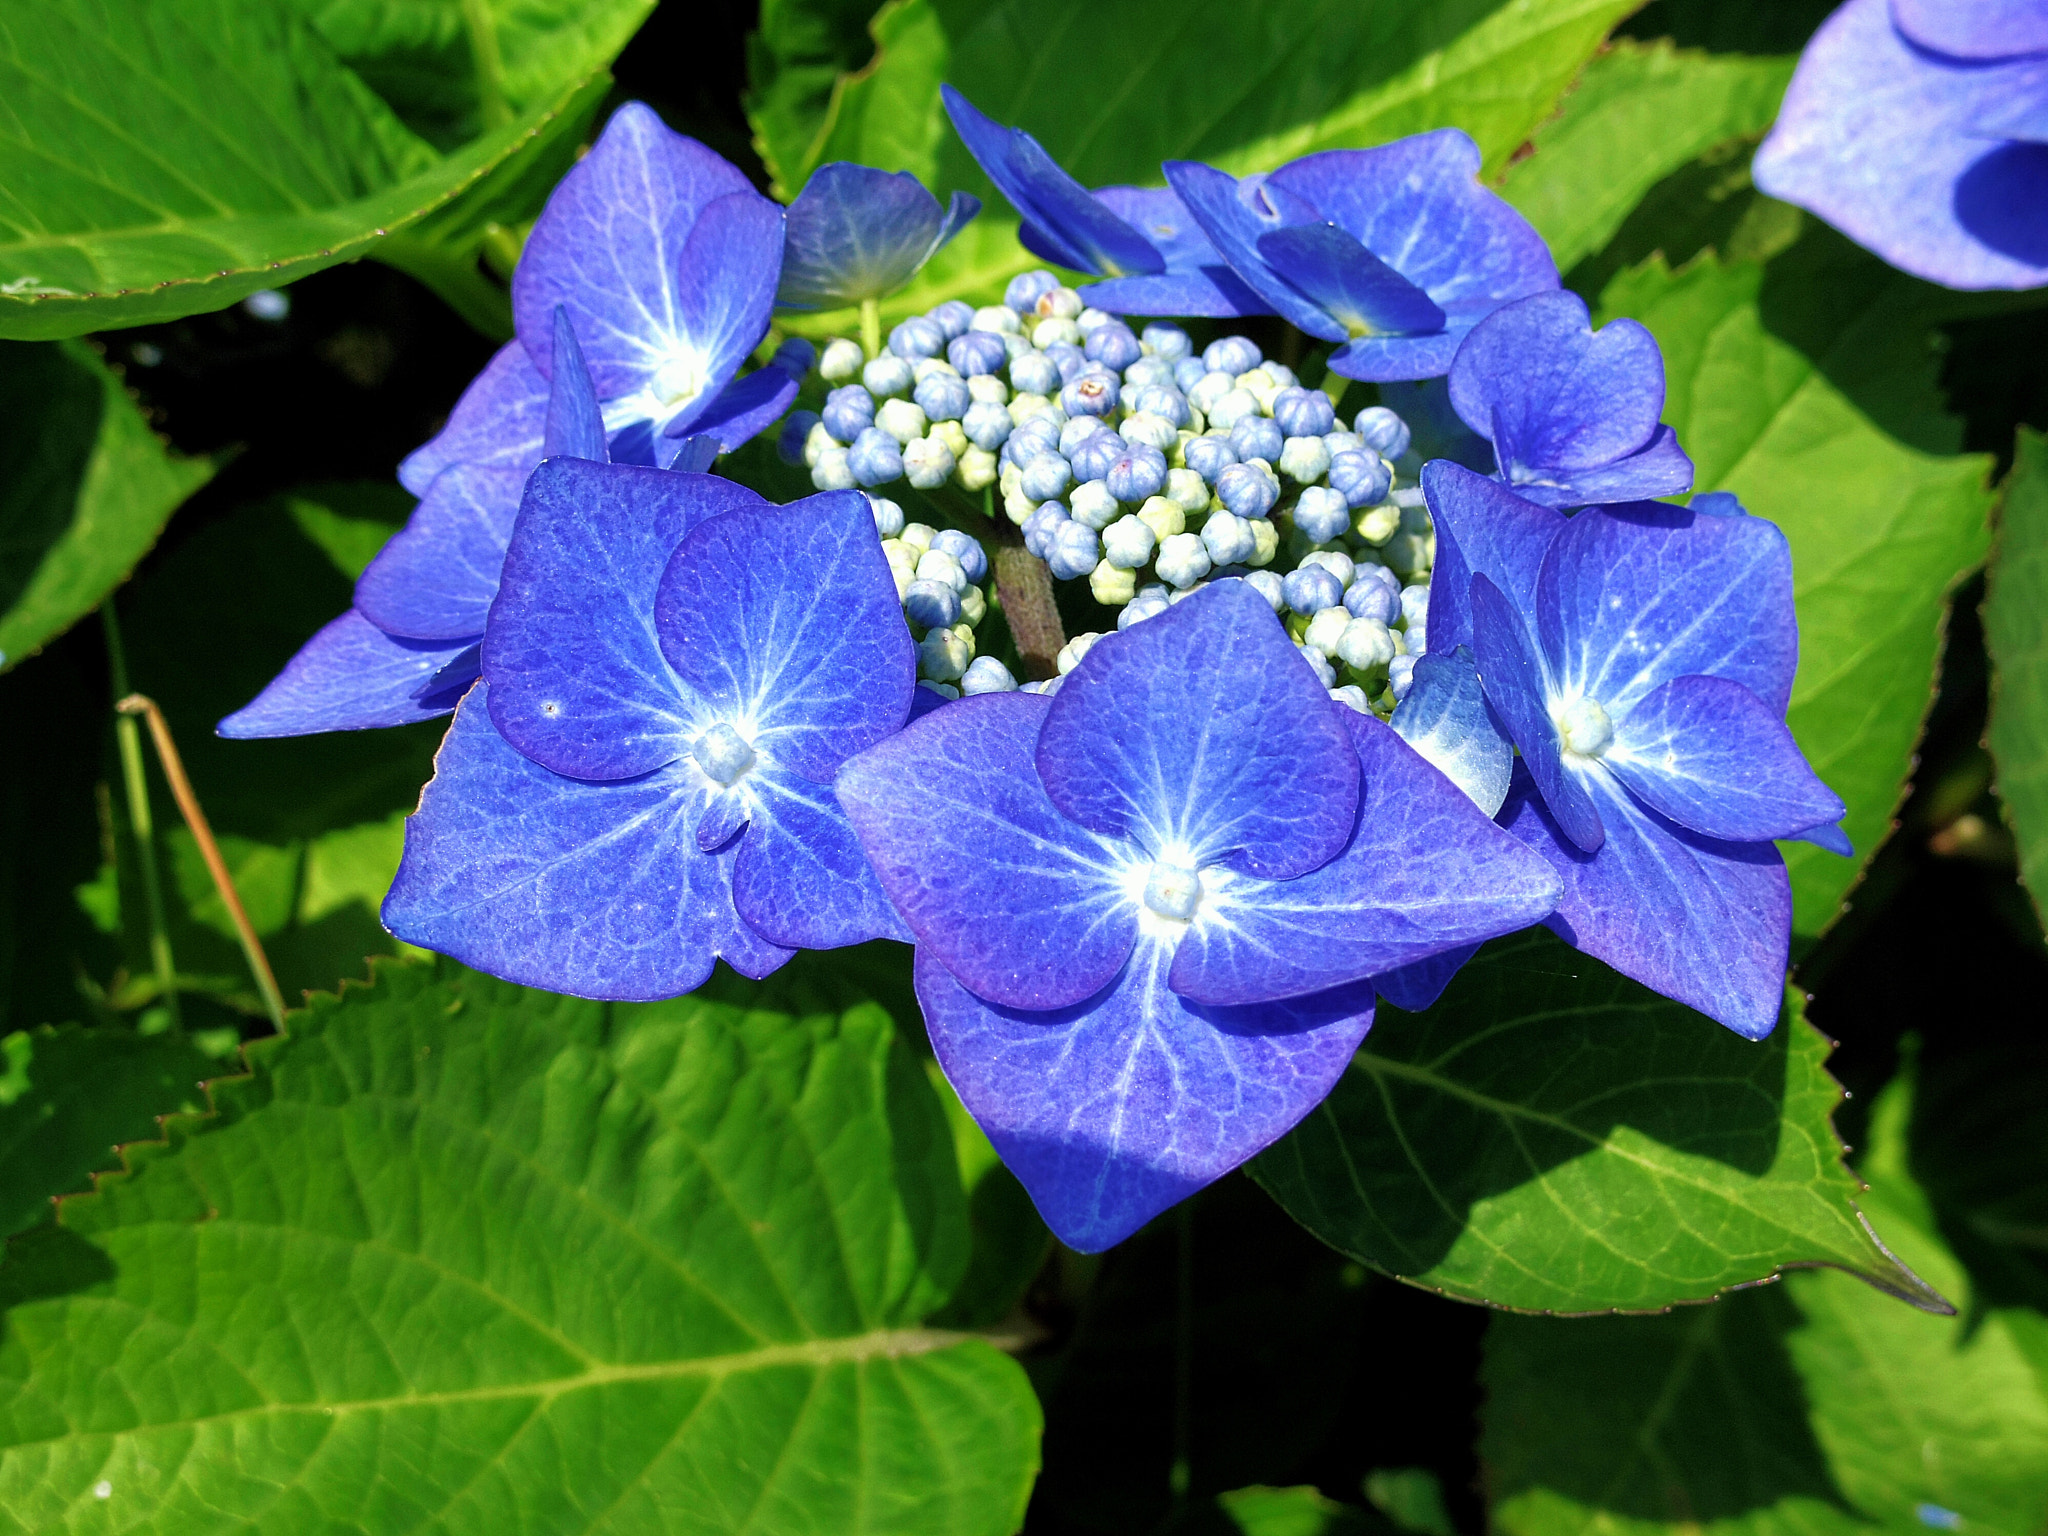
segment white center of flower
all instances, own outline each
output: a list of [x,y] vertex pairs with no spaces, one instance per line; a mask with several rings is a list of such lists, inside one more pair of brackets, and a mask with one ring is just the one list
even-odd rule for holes
[[695,399],[705,388],[706,376],[702,357],[694,351],[677,351],[665,361],[649,382],[648,393],[663,406],[671,410],[677,409]]
[[1155,862],[1150,869],[1142,897],[1145,908],[1159,917],[1179,922],[1191,920],[1202,898],[1203,888],[1199,872],[1178,864]]
[[1613,723],[1600,703],[1591,697],[1581,697],[1553,710],[1553,721],[1566,754],[1587,758],[1598,758],[1613,740]]
[[721,786],[730,787],[755,763],[755,753],[751,743],[729,724],[720,721],[700,735],[691,747],[691,755],[705,774]]

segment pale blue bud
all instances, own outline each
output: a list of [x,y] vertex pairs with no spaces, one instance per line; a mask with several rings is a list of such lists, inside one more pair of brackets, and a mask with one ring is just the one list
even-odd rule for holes
[[1014,426],[1010,413],[1004,404],[987,401],[974,401],[967,408],[962,418],[963,429],[971,442],[986,450],[993,451],[1001,448],[1011,435]]
[[959,621],[960,612],[959,596],[950,585],[940,581],[920,577],[912,581],[904,598],[904,611],[911,622],[927,630],[942,630]]
[[1249,522],[1243,517],[1227,511],[1211,513],[1201,531],[1201,539],[1213,567],[1240,564],[1250,560],[1257,546]]
[[1297,386],[1282,389],[1274,399],[1273,415],[1283,433],[1288,437],[1321,436],[1333,430],[1335,422],[1334,408],[1329,397],[1320,390],[1306,390]]
[[1368,446],[1383,457],[1390,459],[1398,458],[1410,447],[1411,430],[1399,415],[1385,406],[1371,406],[1360,411],[1354,421],[1354,430]]
[[1157,356],[1169,362],[1177,362],[1192,355],[1192,342],[1186,332],[1179,327],[1166,322],[1154,322],[1146,326],[1141,334],[1141,342]]
[[1018,683],[1005,665],[995,656],[983,655],[977,657],[963,672],[959,684],[961,695],[966,696],[1018,690]]
[[862,382],[871,394],[878,397],[907,396],[914,386],[915,378],[912,363],[892,354],[885,354],[868,362],[862,370]]
[[975,311],[973,306],[957,299],[943,302],[928,312],[927,317],[939,324],[948,340],[958,338],[971,327]]
[[1059,523],[1046,543],[1046,562],[1055,576],[1064,579],[1076,579],[1088,575],[1100,560],[1100,545],[1096,531],[1070,519]]
[[1228,336],[1213,342],[1204,350],[1202,356],[1205,366],[1210,370],[1235,376],[1250,371],[1261,363],[1262,355],[1256,345],[1244,336]]
[[1310,542],[1322,543],[1340,538],[1350,527],[1350,512],[1344,496],[1328,486],[1309,486],[1302,491],[1293,512],[1295,525]]
[[1066,459],[1055,453],[1039,453],[1023,466],[1021,489],[1026,496],[1035,501],[1043,501],[1057,498],[1065,492],[1072,479],[1071,469]]
[[1344,594],[1343,586],[1332,573],[1320,566],[1305,566],[1287,574],[1283,584],[1287,606],[1298,614],[1309,617],[1341,605]]
[[965,380],[955,375],[932,373],[917,384],[914,395],[915,402],[932,422],[960,420],[970,405],[971,399]]
[[1276,614],[1280,614],[1285,606],[1284,584],[1281,577],[1270,570],[1261,569],[1252,571],[1242,579],[1263,597]]
[[1277,478],[1262,464],[1240,463],[1227,466],[1216,478],[1216,494],[1227,508],[1241,517],[1265,517],[1277,503],[1279,492]]

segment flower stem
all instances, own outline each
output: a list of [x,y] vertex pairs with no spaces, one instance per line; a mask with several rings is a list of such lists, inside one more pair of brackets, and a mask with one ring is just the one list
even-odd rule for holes
[[115,708],[132,729],[135,715],[146,718],[161,767],[174,798],[202,854],[218,892],[231,917],[254,980],[273,1026],[283,1031],[285,1008],[267,956],[234,886],[233,880],[186,774],[166,720],[156,702],[141,694],[129,693],[119,699]]
[[993,563],[1004,614],[1021,658],[1033,681],[1057,676],[1057,657],[1066,642],[1048,567],[1018,541],[997,538]]
[[863,346],[869,359],[877,358],[882,350],[882,337],[878,299],[872,297],[862,300],[860,307],[860,316]]
[[[138,724],[132,716],[116,711],[115,730],[137,862],[149,925],[149,947],[162,1005],[174,1030],[183,1027],[174,961],[170,945]],[[108,655],[111,686],[116,700],[130,692],[125,652],[111,594],[100,606]]]

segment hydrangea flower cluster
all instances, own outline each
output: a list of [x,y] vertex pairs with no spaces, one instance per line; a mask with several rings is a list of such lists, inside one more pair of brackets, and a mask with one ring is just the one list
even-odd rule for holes
[[[355,599],[223,733],[268,735],[385,725],[455,711],[383,913],[394,934],[521,983],[610,1000],[667,997],[699,986],[717,960],[759,977],[796,951],[888,938],[915,944],[917,993],[946,1075],[1065,1242],[1099,1250],[1287,1133],[1332,1087],[1384,1000],[1425,1009],[1483,940],[1541,921],[1607,963],[1753,1037],[1776,1022],[1791,922],[1779,837],[1842,849],[1842,804],[1811,773],[1783,724],[1797,648],[1784,539],[1723,495],[1674,506],[1693,470],[1662,415],[1663,363],[1649,334],[1626,320],[1596,330],[1526,223],[1475,181],[1476,155],[1455,132],[1309,157],[1260,178],[1170,164],[1167,188],[1081,188],[1032,140],[947,93],[948,111],[1041,254],[1097,282],[1024,272],[994,305],[951,299],[880,334],[879,308],[977,209],[896,174],[827,165],[783,211],[710,152],[627,106],[549,201],[514,278],[519,333],[467,390],[445,429],[400,468],[421,505],[360,581]],[[1338,413],[1349,380],[1432,381],[1431,418],[1461,422],[1489,470],[1421,459],[1408,421],[1381,402]],[[782,507],[707,469],[774,420],[818,492]],[[1306,335],[1299,372],[1227,330],[1204,343],[1160,315],[1280,315]],[[857,307],[862,338],[777,342],[775,308]],[[1116,611],[1115,629],[1066,636],[1057,595]]]

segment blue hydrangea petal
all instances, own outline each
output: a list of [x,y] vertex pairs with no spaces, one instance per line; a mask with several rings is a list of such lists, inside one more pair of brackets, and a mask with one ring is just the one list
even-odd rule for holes
[[1838,823],[1810,828],[1794,834],[1787,840],[1807,842],[1843,857],[1853,857],[1855,852],[1853,842]]
[[1285,217],[1263,198],[1261,188],[1199,162],[1169,161],[1162,167],[1172,187],[1212,243],[1241,279],[1275,312],[1306,333],[1331,342],[1345,342],[1350,333],[1309,298],[1288,284],[1259,253],[1259,237],[1283,227]]
[[783,236],[783,215],[779,206],[749,191],[713,201],[703,210],[686,243],[676,308],[679,346],[692,353],[703,385],[698,393],[665,421],[664,430],[671,437],[694,431],[764,335],[772,314]]
[[1396,707],[1389,723],[1394,731],[1433,767],[1464,791],[1487,817],[1496,814],[1506,795],[1515,749],[1488,705],[1471,651],[1462,645],[1449,653],[1433,652],[1416,660],[1409,692]]
[[[543,374],[551,367],[553,312],[558,305],[568,309],[600,399],[609,400],[639,391],[685,336],[679,305],[683,292],[734,262],[754,263],[760,253],[699,250],[708,265],[701,271],[686,265],[685,252],[699,217],[712,202],[736,194],[755,195],[743,174],[706,146],[669,130],[643,103],[627,103],[614,114],[593,149],[559,182],[530,233],[511,286],[518,335]],[[762,273],[739,274],[739,282],[758,281]],[[773,270],[765,274],[771,296]]]
[[1454,947],[1510,932],[1540,920],[1555,907],[1560,887],[1549,867],[1494,824],[1466,795],[1377,720],[1337,706],[1362,768],[1363,787],[1357,829],[1339,857],[1296,880],[1231,882],[1203,900],[1210,910],[1191,925],[1172,960],[1169,983],[1183,997],[1210,1004],[1239,1005],[1307,994],[1382,975]]
[[972,155],[1022,217],[1025,232],[1036,233],[1040,243],[1025,239],[1026,245],[1061,265],[1107,277],[1161,272],[1166,261],[1153,245],[1057,164],[1028,132],[1004,127],[985,116],[949,84],[941,92],[948,115]]
[[473,679],[473,674],[451,679],[445,688],[419,692],[474,643],[474,636],[450,642],[405,640],[387,634],[352,608],[317,632],[253,701],[217,723],[217,734],[231,739],[255,739],[402,725],[449,714]]
[[1366,336],[1350,340],[1331,354],[1329,368],[1343,377],[1365,382],[1394,383],[1440,378],[1451,368],[1460,343],[1470,329],[1452,316],[1443,332],[1424,336]]
[[[678,418],[674,428],[663,435],[671,442],[679,436],[710,438],[718,451],[731,453],[786,414],[800,390],[800,381],[772,363],[728,384],[699,411]],[[708,462],[688,467],[672,459],[664,468],[690,468],[694,471],[710,467]]]
[[836,782],[838,796],[886,891],[921,946],[982,998],[1010,1008],[1065,1008],[1095,995],[1121,970],[1137,938],[1136,910],[1120,886],[1125,852],[1063,816],[1046,794],[1032,760],[1050,700],[1017,692],[969,696],[923,716],[903,731],[845,763]]
[[777,295],[778,305],[810,309],[854,304],[895,291],[917,271],[931,250],[945,218],[937,198],[910,172],[889,173],[842,160],[818,166],[788,210],[785,253]]
[[719,454],[722,446],[718,438],[707,434],[693,434],[680,439],[663,439],[663,444],[674,443],[674,456],[660,467],[680,473],[701,474],[709,471]]
[[1526,771],[1518,768],[1501,823],[1548,858],[1564,883],[1563,897],[1546,924],[1569,942],[1618,971],[1754,1040],[1768,1035],[1779,1017],[1789,954],[1792,903],[1788,877],[1773,843],[1724,843],[1684,830],[1640,805],[1612,779],[1599,774],[1595,786],[1609,835],[1598,854],[1585,854],[1573,846],[1549,814]]
[[1961,58],[1990,59],[2048,50],[2048,7],[2039,0],[1892,0],[1892,17],[1899,29],[1923,48]]
[[496,727],[518,750],[556,772],[596,781],[637,777],[675,760],[689,743],[689,705],[660,647],[654,617],[656,592],[673,551],[696,524],[732,509],[766,506],[755,493],[721,478],[561,458],[543,463],[527,485],[483,647],[483,674],[493,685],[489,704]]
[[793,948],[827,949],[883,937],[909,943],[913,935],[888,899],[831,787],[794,773],[772,772],[750,774],[742,783],[751,785],[757,809],[739,846],[733,885],[735,907],[751,926],[773,942]]
[[1912,46],[1893,25],[1890,0],[1849,0],[1822,24],[1802,55],[1775,126],[1754,157],[1753,176],[1760,190],[1813,212],[1896,267],[1929,280],[1962,289],[2029,288],[2048,283],[2048,150],[1981,136],[1973,121],[1986,104],[1987,78],[2019,66],[1947,58]]
[[1298,1124],[1334,1087],[1372,1023],[1373,992],[1364,984],[1309,998],[1242,1008],[1211,1008],[1186,1002],[1166,987],[1164,951],[1147,943],[1109,990],[1060,1012],[1023,1012],[992,1005],[974,995],[924,946],[917,953],[916,988],[936,1055],[950,1082],[1060,1241],[1083,1253],[1111,1248],[1155,1216],[1249,1159]]
[[1284,280],[1310,298],[1354,337],[1363,334],[1432,334],[1444,329],[1445,314],[1423,291],[1343,231],[1330,224],[1309,224],[1278,229],[1262,235],[1257,242],[1260,255]]
[[1472,944],[1459,947],[1411,964],[1373,979],[1375,990],[1384,1001],[1406,1012],[1419,1013],[1434,1005],[1455,975],[1479,951],[1480,945]]
[[1694,464],[1680,447],[1672,427],[1658,426],[1648,445],[1638,452],[1597,468],[1561,472],[1549,483],[1514,482],[1513,490],[1524,499],[1559,508],[1646,500],[1683,493],[1693,484]]
[[1084,285],[1077,290],[1084,302],[1113,314],[1143,316],[1200,316],[1226,318],[1273,313],[1272,308],[1227,267],[1219,264],[1196,270],[1145,276],[1118,278]]
[[1787,707],[1798,654],[1789,547],[1781,530],[1764,518],[1705,515],[1654,502],[1589,509],[1570,519],[1545,554],[1535,602],[1539,640],[1553,675],[1566,692],[1596,698],[1611,717],[1620,720],[1652,687],[1692,674],[1728,678],[1749,688],[1782,718]]
[[1554,690],[1519,614],[1484,575],[1474,575],[1471,587],[1474,650],[1487,698],[1516,745],[1551,811],[1577,845],[1590,852],[1600,848],[1604,835],[1600,817],[1586,784],[1591,776],[1565,765],[1558,731],[1550,716],[1549,699]]
[[443,430],[399,464],[398,480],[416,496],[423,496],[435,478],[450,466],[460,463],[529,473],[542,456],[549,387],[548,379],[535,367],[524,347],[517,340],[502,346],[460,396]]
[[456,464],[435,479],[401,531],[393,536],[365,569],[355,588],[355,609],[388,634],[417,640],[470,642],[481,634],[494,596],[526,479],[524,472]]
[[707,705],[746,721],[745,733],[762,755],[821,784],[830,784],[843,761],[902,728],[916,682],[916,651],[865,495],[856,490],[816,494],[783,508],[758,503],[697,524],[668,560],[653,602],[654,627],[669,665]]
[[545,418],[542,453],[545,457],[570,456],[599,461],[607,460],[605,426],[588,369],[566,309],[558,306],[555,311],[549,400]]
[[1169,274],[1187,273],[1205,267],[1223,267],[1223,258],[1176,193],[1170,189],[1113,185],[1096,189],[1092,195],[1145,238],[1159,253]]
[[1652,689],[1615,726],[1614,742],[1601,760],[1616,777],[1656,812],[1690,830],[1730,842],[1790,837],[1808,829],[1838,823],[1847,810],[1841,799],[1815,776],[1783,720],[1742,684],[1723,678],[1686,675]]
[[1525,500],[1496,482],[1443,459],[1424,464],[1420,481],[1437,535],[1437,553],[1432,575],[1428,625],[1431,647],[1441,653],[1472,641],[1468,587],[1473,574],[1483,574],[1523,612],[1533,611],[1544,553],[1567,523],[1560,513]]
[[792,953],[765,940],[739,917],[732,902],[733,852],[699,852],[693,830],[708,801],[700,778],[680,764],[625,783],[589,783],[552,773],[513,748],[492,728],[486,684],[467,697],[436,759],[436,770],[406,828],[405,854],[381,914],[387,929],[408,940],[519,984],[604,1000],[651,1000],[678,996],[704,983],[718,958],[751,977],[769,974]]
[[1288,879],[1333,859],[1350,838],[1360,792],[1356,753],[1325,691],[1262,596],[1242,581],[1220,581],[1140,625],[1098,641],[1055,695],[1036,752],[1037,769],[1053,804],[1073,820],[1105,836],[1135,843],[1152,856],[1176,849],[1194,865],[1217,862],[1264,879]]

